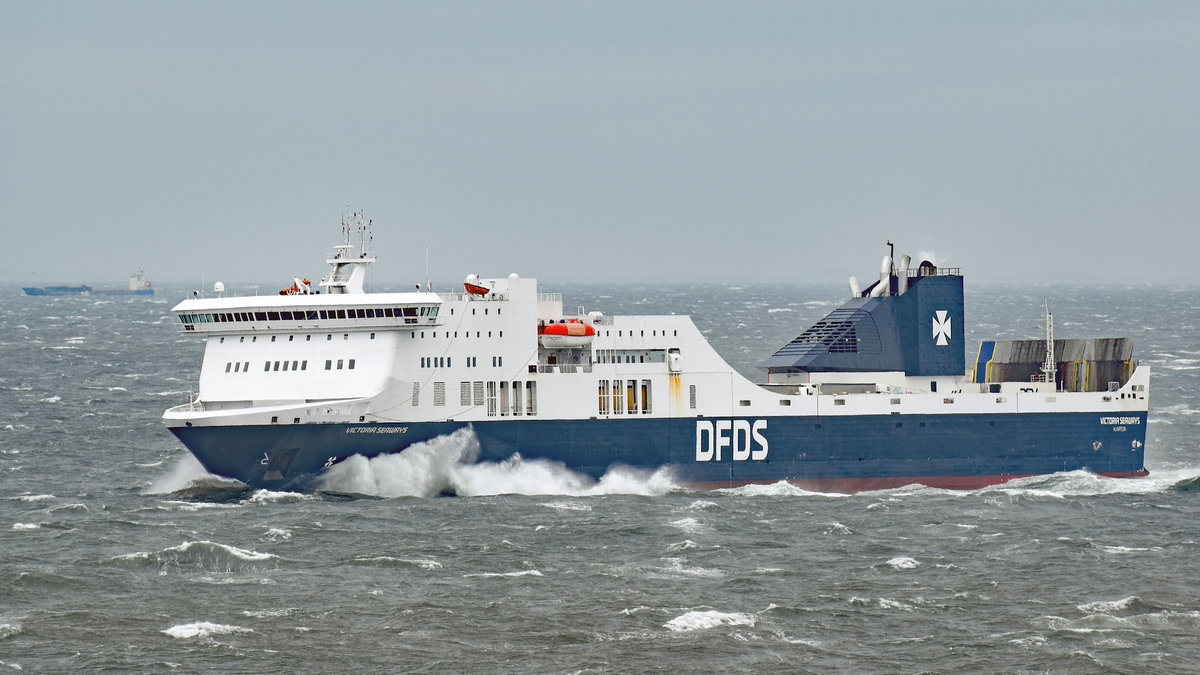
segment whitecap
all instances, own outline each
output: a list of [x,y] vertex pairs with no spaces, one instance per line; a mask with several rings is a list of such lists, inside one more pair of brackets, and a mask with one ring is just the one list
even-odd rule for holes
[[249,503],[286,503],[309,500],[314,498],[312,496],[300,493],[292,492],[279,492],[263,489],[259,489],[245,501]]
[[726,575],[721,570],[692,566],[686,566],[686,558],[666,558],[668,564],[663,571],[672,576],[682,576],[702,578],[718,578]]
[[56,395],[48,397],[39,399],[39,402],[48,403],[57,403],[61,401],[63,397]]
[[14,498],[21,501],[32,502],[43,501],[57,499],[56,495],[48,494],[39,494],[35,495],[22,495]]
[[544,575],[538,570],[526,570],[524,571],[501,573],[475,573],[465,574],[462,576],[468,578],[473,577],[490,578],[509,577],[514,577],[535,576],[540,577]]
[[756,620],[753,615],[746,613],[731,613],[708,610],[706,611],[690,611],[667,622],[663,627],[675,632],[684,632],[709,629],[724,625],[736,626],[741,625],[754,627]]
[[555,502],[542,503],[541,506],[558,510],[569,511],[590,512],[592,509],[591,505],[575,502],[555,501]]
[[11,530],[22,531],[36,530],[41,528],[41,525],[36,523],[22,523],[18,522],[13,524]]
[[1079,605],[1077,609],[1086,614],[1110,614],[1128,609],[1133,606],[1142,602],[1137,596],[1130,596],[1120,600],[1110,601],[1098,601]]
[[706,531],[708,528],[697,520],[696,518],[688,517],[670,522],[669,524],[682,530],[688,533],[694,533]]
[[753,497],[764,496],[800,496],[837,497],[845,497],[850,495],[842,493],[808,491],[795,486],[784,480],[769,484],[750,484],[734,488],[724,488],[715,490],[715,492],[738,496],[749,496]]
[[242,633],[253,633],[252,629],[231,625],[217,624],[205,621],[174,626],[161,632],[175,638],[210,637],[214,635],[220,635]]
[[912,569],[918,567],[920,563],[912,557],[900,556],[888,560],[886,564],[896,569]]

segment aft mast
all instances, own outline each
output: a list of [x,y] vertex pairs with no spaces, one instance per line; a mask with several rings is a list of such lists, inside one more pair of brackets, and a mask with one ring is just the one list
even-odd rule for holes
[[1057,365],[1054,356],[1053,317],[1048,308],[1048,300],[1046,303],[1046,353],[1045,360],[1041,368],[1044,382],[1056,384]]
[[[372,221],[364,219],[362,210],[348,214],[343,214],[341,223],[344,243],[334,247],[334,253],[326,262],[332,266],[329,274],[322,278],[320,285],[326,288],[326,292],[332,294],[364,294],[364,284],[367,267],[376,260],[373,254],[373,236],[371,232]],[[357,237],[357,246],[352,242]],[[354,248],[359,248],[356,254]]]

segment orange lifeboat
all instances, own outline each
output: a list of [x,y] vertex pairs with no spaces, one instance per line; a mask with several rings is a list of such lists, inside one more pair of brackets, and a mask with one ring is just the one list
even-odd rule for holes
[[484,296],[491,292],[488,288],[479,285],[479,279],[477,274],[469,274],[464,281],[464,287],[467,292],[474,295]]
[[593,326],[575,319],[552,322],[538,325],[539,342],[543,347],[555,349],[562,348],[580,348],[588,346],[595,336],[595,330]]

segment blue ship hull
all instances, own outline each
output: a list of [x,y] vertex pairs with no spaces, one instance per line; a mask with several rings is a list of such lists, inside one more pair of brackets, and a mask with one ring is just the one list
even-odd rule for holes
[[25,294],[31,296],[67,296],[90,295],[129,295],[148,296],[154,294],[154,289],[126,290],[111,290],[95,289],[85,286],[77,287],[22,287]]
[[[757,458],[734,458],[739,441],[749,451],[750,437],[736,438],[705,461],[697,461],[706,439],[696,428],[714,420],[703,418],[605,420],[509,420],[471,423],[480,445],[479,462],[500,462],[518,453],[524,458],[559,462],[574,471],[599,479],[613,464],[648,470],[668,467],[679,485],[706,489],[786,481],[807,489],[842,491],[885,488],[916,483],[948,488],[973,488],[1030,475],[1079,470],[1112,476],[1144,476],[1145,412],[1125,416],[1120,426],[1104,422],[1102,413],[1046,413],[815,417],[733,418],[729,423],[760,432],[768,452],[755,445]],[[238,479],[256,488],[302,489],[327,468],[355,454],[370,457],[404,451],[408,446],[453,432],[468,425],[455,422],[399,424],[308,424],[260,426],[172,427],[172,431],[210,472]]]

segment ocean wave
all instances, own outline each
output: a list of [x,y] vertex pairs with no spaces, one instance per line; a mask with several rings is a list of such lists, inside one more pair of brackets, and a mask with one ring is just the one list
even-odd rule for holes
[[1161,607],[1145,601],[1137,596],[1129,596],[1120,600],[1106,601],[1097,601],[1078,605],[1077,609],[1084,614],[1110,614],[1135,613],[1143,613],[1161,610]]
[[694,533],[705,532],[710,529],[695,518],[688,517],[672,521],[668,524],[690,534]]
[[186,541],[177,546],[169,547],[157,552],[139,552],[117,556],[114,560],[118,562],[151,564],[160,566],[189,567],[211,571],[231,571],[255,567],[259,564],[278,559],[276,555],[236,547],[206,540],[200,541]]
[[714,492],[728,495],[756,497],[767,496],[810,496],[832,498],[851,496],[847,494],[831,492],[817,492],[805,490],[795,486],[783,480],[768,484],[750,484],[734,488],[723,488],[714,490]]
[[666,558],[667,565],[661,569],[669,575],[675,577],[717,578],[726,576],[723,571],[716,569],[694,566],[688,566],[686,558],[673,557],[671,558]]
[[905,556],[899,556],[891,559],[886,562],[887,565],[895,569],[913,569],[919,566],[920,564],[916,559]]
[[469,427],[450,434],[412,445],[401,453],[378,456],[370,459],[356,455],[336,464],[318,479],[318,488],[329,492],[384,497],[433,497],[447,492],[461,496],[477,496],[507,494],[583,496],[618,494],[661,495],[676,489],[668,469],[651,472],[620,466],[612,467],[598,480],[566,468],[562,463],[536,459],[527,459],[515,454],[503,462],[474,463],[479,453],[478,439]]
[[573,502],[556,501],[539,504],[542,506],[553,509],[564,511],[569,511],[588,512],[592,511],[592,507],[588,504]]
[[251,629],[232,625],[218,624],[205,621],[174,626],[161,632],[173,637],[182,639],[199,637],[206,638],[216,635],[222,635],[255,632]]
[[686,632],[709,629],[725,625],[732,626],[754,626],[757,620],[752,614],[732,612],[722,612],[714,610],[694,610],[678,616],[664,624],[664,628],[676,632]]
[[355,563],[374,565],[395,566],[406,567],[411,566],[426,570],[434,570],[443,568],[442,563],[431,559],[418,559],[404,558],[382,555],[375,556],[361,556],[354,559]]
[[263,489],[259,489],[252,494],[246,501],[247,503],[260,504],[287,503],[291,503],[311,500],[317,498],[312,495],[302,493],[290,492],[279,492]]
[[487,572],[481,573],[472,573],[461,575],[465,578],[503,578],[533,576],[539,577],[544,576],[539,570],[526,570],[522,571],[502,573]]

